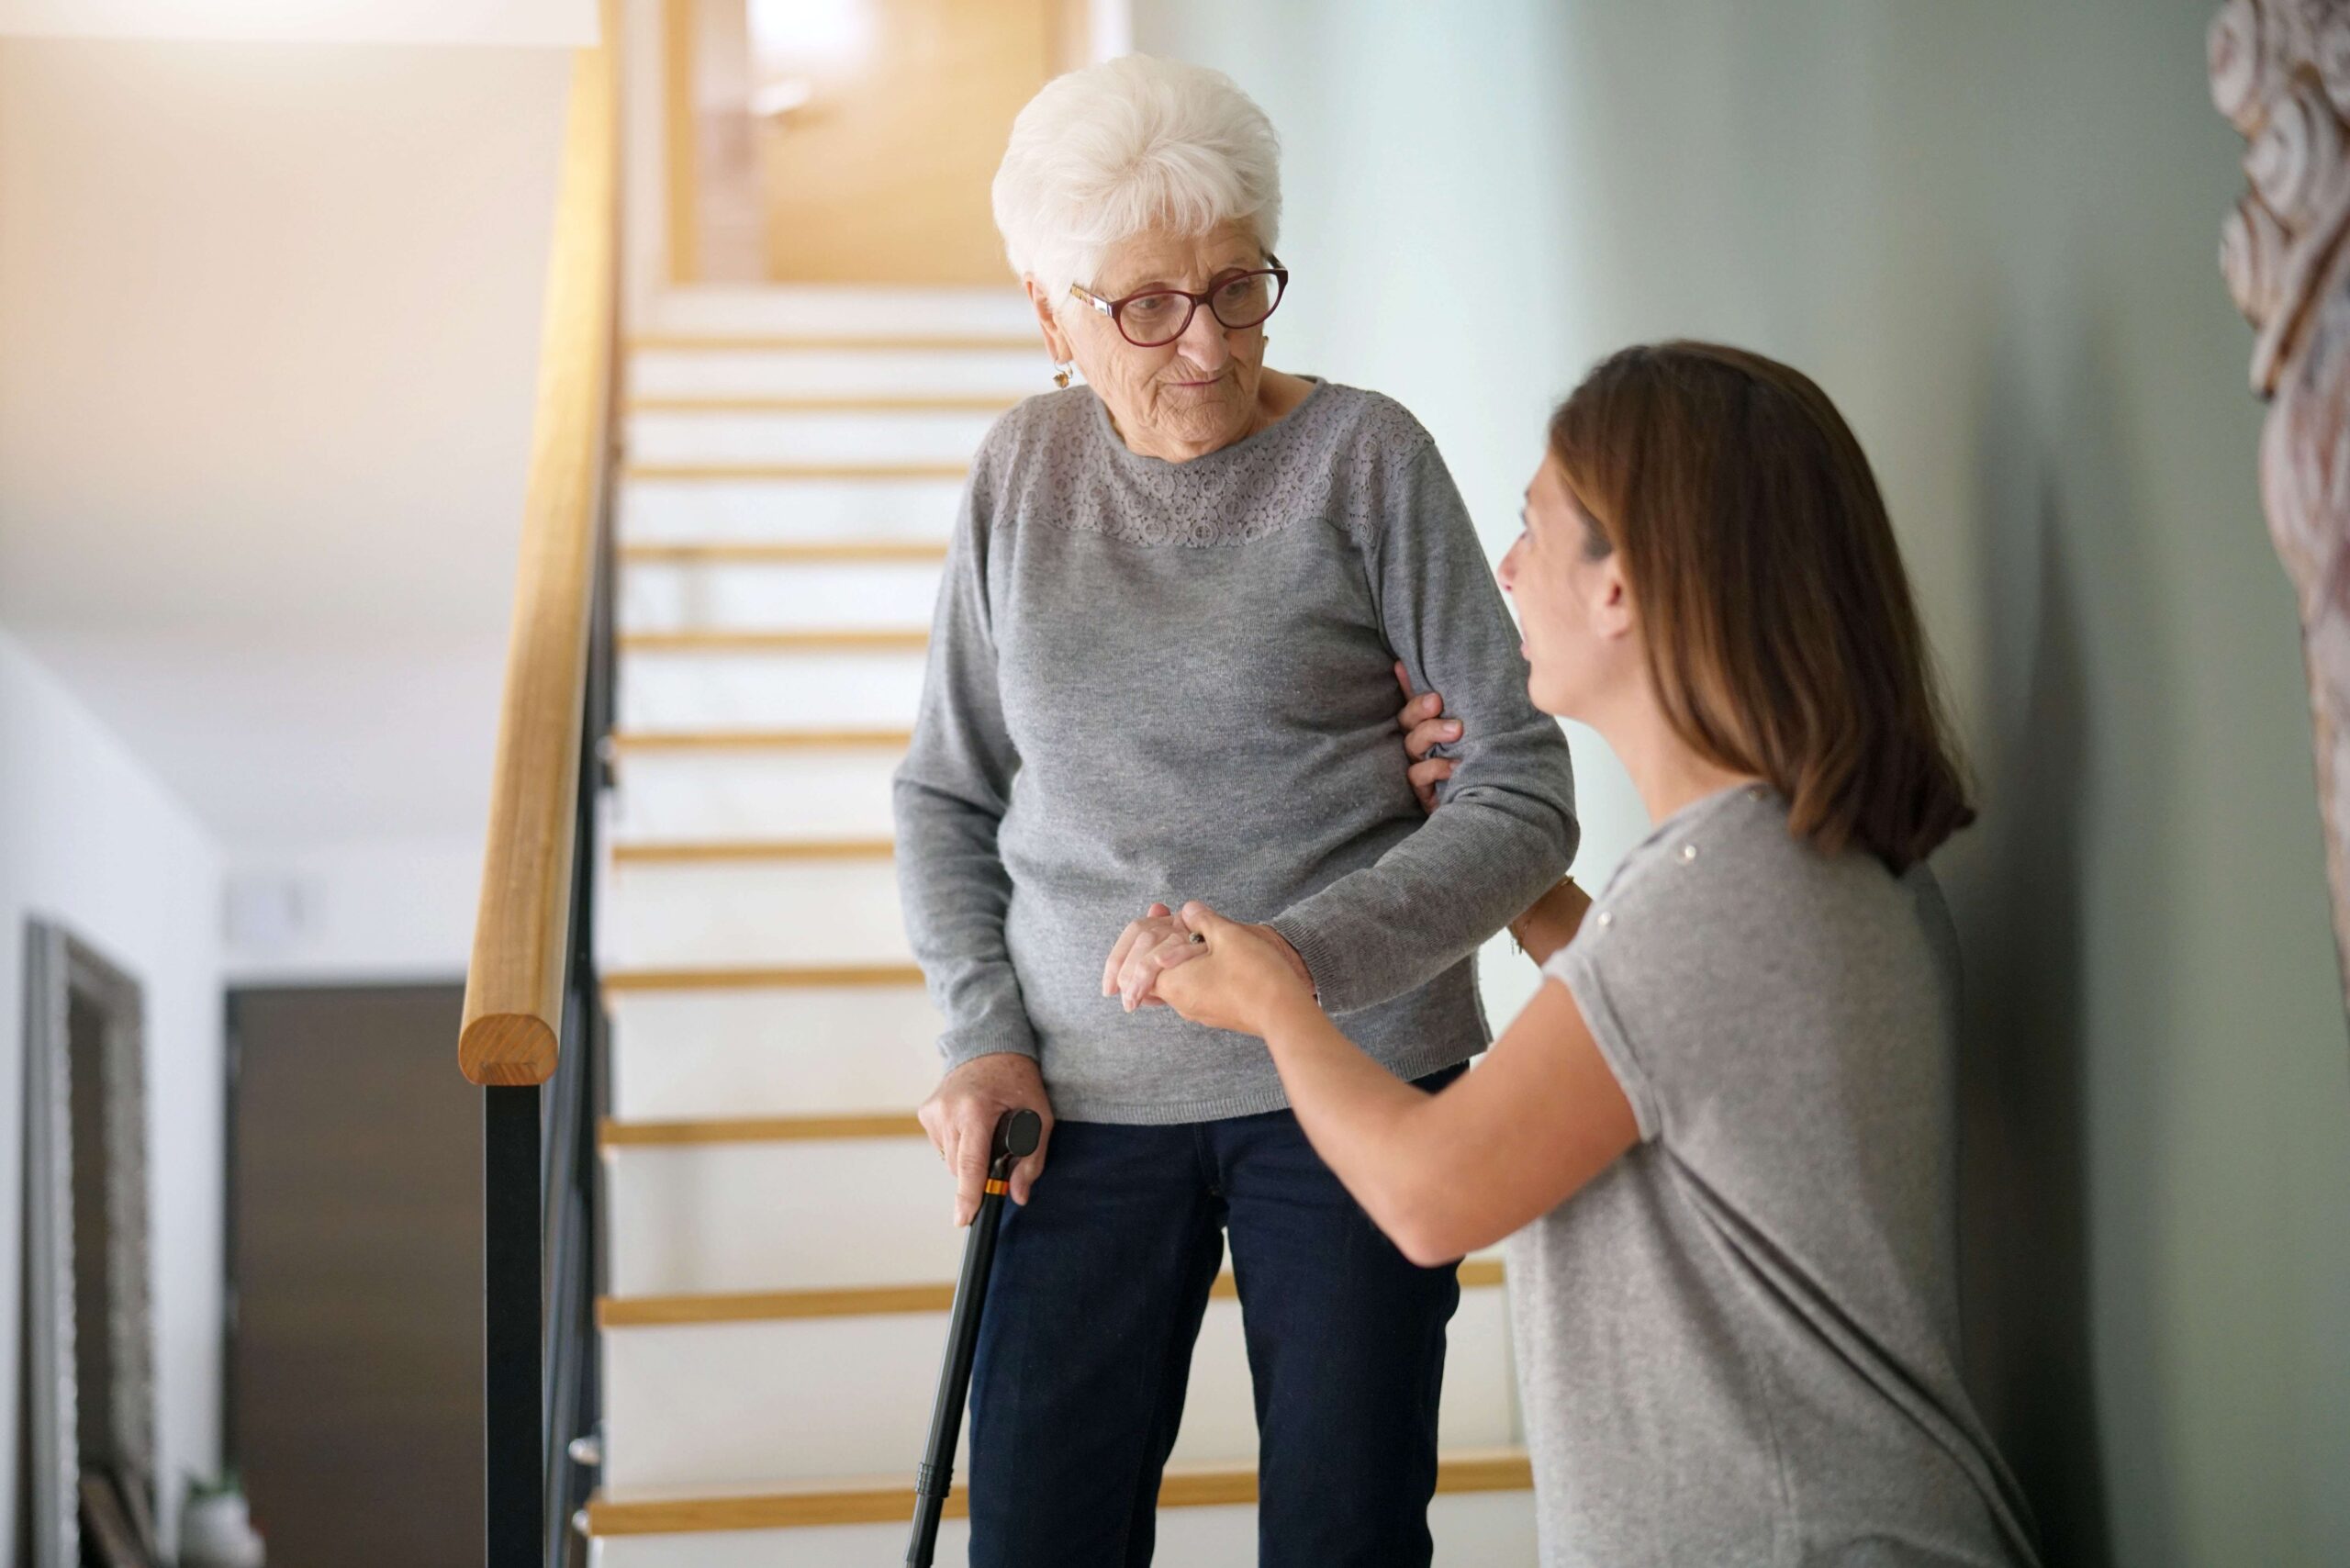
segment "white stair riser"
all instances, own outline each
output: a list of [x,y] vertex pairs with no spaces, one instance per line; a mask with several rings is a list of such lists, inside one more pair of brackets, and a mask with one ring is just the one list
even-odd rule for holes
[[626,479],[618,500],[617,533],[621,542],[829,542],[840,540],[944,540],[950,533],[961,501],[962,480],[952,477],[867,479]]
[[988,336],[1031,337],[1037,332],[1035,310],[1010,273],[994,286],[930,287],[832,284],[785,286],[699,285],[666,290],[651,298],[636,326],[640,332],[675,334],[749,334],[866,338]]
[[657,465],[952,463],[968,463],[997,415],[979,410],[673,410],[655,409],[633,412],[626,421],[627,455],[632,464]]
[[[606,1156],[606,1196],[611,1239],[609,1290],[620,1296],[933,1283],[957,1278],[966,1234],[953,1225],[953,1183],[926,1137],[901,1137],[779,1143],[615,1148]],[[912,1111],[911,1103],[868,1109]]]
[[838,749],[642,752],[624,754],[617,770],[615,834],[624,840],[759,838],[887,838],[892,835],[891,778],[902,754],[878,747]]
[[630,562],[621,570],[617,609],[622,632],[736,631],[921,628],[930,625],[942,569],[938,562]]
[[[616,1330],[605,1333],[606,1482],[614,1488],[753,1485],[766,1480],[835,1477],[911,1471],[924,1440],[945,1343],[946,1312]],[[1466,1291],[1450,1329],[1438,1432],[1446,1448],[1503,1447],[1516,1439],[1503,1291],[1490,1287]],[[1257,1445],[1254,1405],[1238,1302],[1211,1301],[1194,1353],[1176,1462],[1253,1462]]]
[[[903,1561],[909,1523],[612,1538],[595,1543],[596,1568],[868,1568]],[[1436,1568],[1535,1568],[1537,1546],[1532,1495],[1521,1492],[1438,1494],[1428,1510]],[[1160,1508],[1157,1518],[1154,1568],[1234,1568],[1258,1561],[1256,1510],[1251,1506]],[[935,1562],[943,1568],[966,1568],[969,1529],[963,1519],[950,1519],[942,1526]]]
[[599,931],[599,958],[608,969],[898,963],[912,962],[901,918],[894,862],[883,857],[833,860],[753,859],[731,862],[622,863],[613,866],[604,890],[607,901]]
[[[944,1025],[921,986],[613,992],[607,998],[613,1029],[613,1114],[624,1120],[655,1120],[793,1114],[862,1114],[912,1109],[935,1088],[942,1067],[934,1047]],[[789,1276],[777,1276],[765,1284],[789,1284]]]
[[618,692],[619,722],[624,730],[664,731],[817,728],[906,729],[912,725],[921,694],[925,657],[919,650],[870,652],[673,652],[628,654],[621,661]]
[[1049,390],[1052,368],[1040,336],[1035,348],[837,350],[778,348],[640,348],[630,358],[628,391],[631,398],[688,397],[894,398],[960,396],[1021,398]]
[[[951,1223],[952,1181],[925,1137],[616,1147],[606,1158],[606,1191],[613,1235],[609,1290],[622,1295],[697,1294],[778,1289],[936,1283],[957,1277],[964,1237]],[[868,1106],[870,1110],[911,1110],[909,1103]]]

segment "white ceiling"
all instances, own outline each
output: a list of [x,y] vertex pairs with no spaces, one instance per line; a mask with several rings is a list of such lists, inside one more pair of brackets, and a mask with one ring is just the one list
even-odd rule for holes
[[21,39],[0,42],[0,618],[241,855],[393,834],[478,834],[483,818],[532,407],[539,314],[569,56],[563,50]]
[[597,0],[0,0],[0,36],[197,39],[282,41],[449,43],[573,46],[593,43],[598,27]]

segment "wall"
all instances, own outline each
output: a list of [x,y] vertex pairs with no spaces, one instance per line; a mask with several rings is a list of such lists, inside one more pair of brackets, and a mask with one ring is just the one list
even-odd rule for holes
[[[221,1334],[223,1085],[219,851],[194,817],[9,634],[0,631],[0,1395],[14,1412],[19,1378],[25,921],[33,916],[62,923],[140,983],[146,1006],[151,1191],[160,1460],[164,1529],[175,1532],[178,1490],[190,1469],[209,1473],[218,1465]],[[0,1539],[14,1540],[19,1432],[14,1417],[0,1422]]]
[[[2241,143],[2208,106],[2199,0],[1918,6],[1904,0],[1683,0],[1434,9],[1395,3],[1258,6],[1157,0],[1137,6],[1137,46],[1219,64],[1260,98],[1286,137],[1292,298],[1274,325],[1276,364],[1370,383],[1404,398],[1436,431],[1495,552],[1538,453],[1545,404],[1611,346],[1675,333],[1729,338],[1804,365],[1838,398],[1878,466],[1979,773],[1986,819],[1939,860],[1961,918],[1970,968],[1964,1255],[1971,1381],[2039,1508],[2053,1563],[2312,1565],[2350,1562],[2350,1066],[2322,879],[2304,694],[2290,598],[2264,536],[2253,475],[2259,410],[2244,391],[2250,332],[2233,315],[2214,264],[2217,223],[2239,188]],[[1596,873],[1641,826],[1610,764],[1575,735]]]
[[569,52],[562,49],[18,39],[0,42],[0,616],[241,860],[383,838],[480,841],[511,600]]
[[233,986],[461,981],[468,967],[483,871],[483,847],[478,839],[386,837],[367,842],[328,844],[238,858],[228,883],[227,980]]

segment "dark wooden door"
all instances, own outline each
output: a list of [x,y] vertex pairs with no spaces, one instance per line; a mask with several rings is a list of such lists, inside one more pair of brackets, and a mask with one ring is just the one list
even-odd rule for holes
[[481,1355],[481,1099],[456,1069],[461,986],[240,990],[229,1000],[238,1065],[231,1091],[230,1267],[236,1303],[229,1357],[229,1439],[274,1568],[398,1568],[479,1562],[483,1540]]

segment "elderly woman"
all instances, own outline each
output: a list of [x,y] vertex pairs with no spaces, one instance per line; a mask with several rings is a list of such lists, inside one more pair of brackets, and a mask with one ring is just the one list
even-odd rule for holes
[[[923,707],[895,793],[902,896],[909,932],[946,1023],[944,1079],[921,1117],[957,1180],[959,1218],[976,1208],[990,1128],[1008,1106],[1044,1114],[1050,1142],[1014,1175],[973,1383],[970,1474],[973,1565],[1147,1563],[1159,1477],[1179,1428],[1192,1350],[1228,1237],[1257,1394],[1261,1562],[1304,1565],[1426,1564],[1446,1327],[1459,1298],[1452,1269],[1416,1267],[1373,1226],[1305,1141],[1263,1048],[1243,1035],[1190,1025],[1157,1002],[1147,957],[1181,926],[1167,906],[1196,896],[1251,924],[1388,1073],[1436,1088],[1489,1043],[1472,970],[1475,949],[1561,877],[1577,839],[1562,735],[1528,700],[1519,644],[1460,498],[1425,430],[1379,395],[1266,369],[1264,323],[1282,300],[1276,138],[1260,110],[1223,75],[1168,62],[1131,57],[1057,79],[1018,118],[993,191],[997,218],[1064,385],[1007,414],[978,452],[941,590]],[[1467,724],[1433,818],[1420,812],[1393,722],[1396,667]]]

